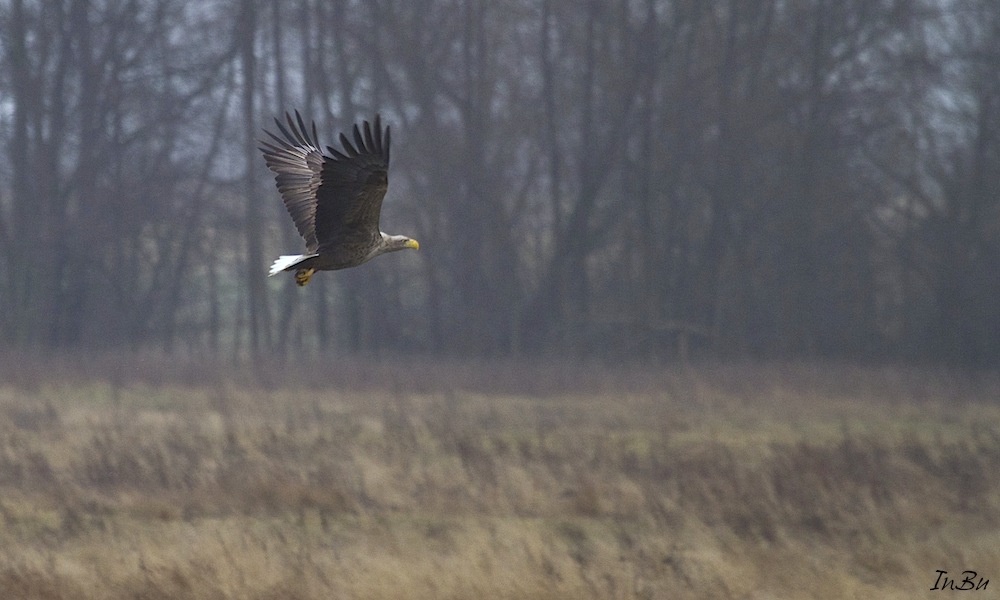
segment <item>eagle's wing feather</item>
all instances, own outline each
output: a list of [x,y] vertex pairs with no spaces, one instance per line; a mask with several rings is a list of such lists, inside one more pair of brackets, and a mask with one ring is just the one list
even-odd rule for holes
[[[388,128],[382,131],[380,117],[376,116],[373,133],[363,138],[356,124],[354,128],[354,145],[344,134],[340,136],[343,152],[328,148],[332,156],[326,158],[322,169],[322,183],[318,190],[316,217],[316,237],[321,247],[336,243],[343,238],[363,239],[378,236],[381,205],[388,187]],[[371,125],[366,120],[364,124],[365,130],[371,132]]]
[[300,114],[296,111],[297,123],[293,121],[291,115],[286,113],[287,128],[276,118],[275,122],[282,137],[265,130],[274,142],[262,141],[260,147],[267,165],[275,174],[276,184],[285,206],[299,233],[305,240],[308,252],[315,252],[319,245],[316,233],[317,193],[321,186],[324,157],[317,145],[315,124],[313,124],[311,140]]

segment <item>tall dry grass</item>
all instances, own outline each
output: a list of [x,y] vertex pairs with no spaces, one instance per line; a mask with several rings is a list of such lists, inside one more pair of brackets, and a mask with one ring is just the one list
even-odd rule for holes
[[111,366],[70,361],[8,377],[0,389],[0,587],[3,597],[98,599],[139,598],[795,598],[912,597],[932,587],[938,569],[1000,576],[1000,537],[997,527],[1000,480],[1000,390],[995,375],[895,368],[870,369],[831,365],[711,365],[675,370],[559,365],[342,364],[322,370],[295,368],[232,369],[216,364],[163,366],[146,357]]

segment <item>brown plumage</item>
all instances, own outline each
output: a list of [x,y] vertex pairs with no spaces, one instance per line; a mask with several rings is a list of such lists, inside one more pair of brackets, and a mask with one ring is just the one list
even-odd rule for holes
[[298,231],[306,243],[306,255],[283,255],[272,264],[269,275],[295,269],[297,285],[305,285],[315,271],[341,269],[357,266],[382,253],[420,246],[416,241],[405,236],[384,234],[379,228],[379,219],[383,198],[387,192],[390,138],[389,128],[382,129],[380,116],[376,115],[373,128],[367,120],[360,129],[356,123],[353,129],[354,144],[342,132],[340,136],[343,152],[327,146],[325,155],[319,148],[315,122],[309,131],[297,110],[294,119],[286,112],[287,127],[275,118],[280,135],[264,130],[273,141],[260,141],[266,165],[275,173],[276,184],[284,204]]

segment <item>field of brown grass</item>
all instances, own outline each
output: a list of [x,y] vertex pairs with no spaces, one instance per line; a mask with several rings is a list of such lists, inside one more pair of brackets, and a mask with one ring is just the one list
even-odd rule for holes
[[[4,368],[0,382],[0,590],[4,599],[397,599],[910,598],[931,595],[938,569],[1000,579],[1000,383],[996,376],[916,369],[802,365],[712,365],[660,370],[557,366],[339,365],[325,370],[228,369],[222,364],[169,368],[138,359],[127,366]],[[977,594],[993,596],[1000,580]]]

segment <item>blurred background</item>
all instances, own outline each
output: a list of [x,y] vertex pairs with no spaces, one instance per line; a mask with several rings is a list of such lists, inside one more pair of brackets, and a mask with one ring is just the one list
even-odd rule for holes
[[[323,352],[360,356],[501,357],[559,355],[660,361],[684,355],[914,360],[993,366],[1000,357],[1000,24],[1000,4],[992,0],[509,0],[303,0],[266,2],[259,0],[4,0],[0,2],[0,350],[134,350],[241,357]],[[352,124],[379,112],[393,129],[393,161],[381,228],[418,238],[422,250],[384,257],[358,269],[322,274],[301,290],[287,277],[265,278],[276,255],[303,251],[255,143],[274,117],[294,108],[317,121],[323,145]]]

